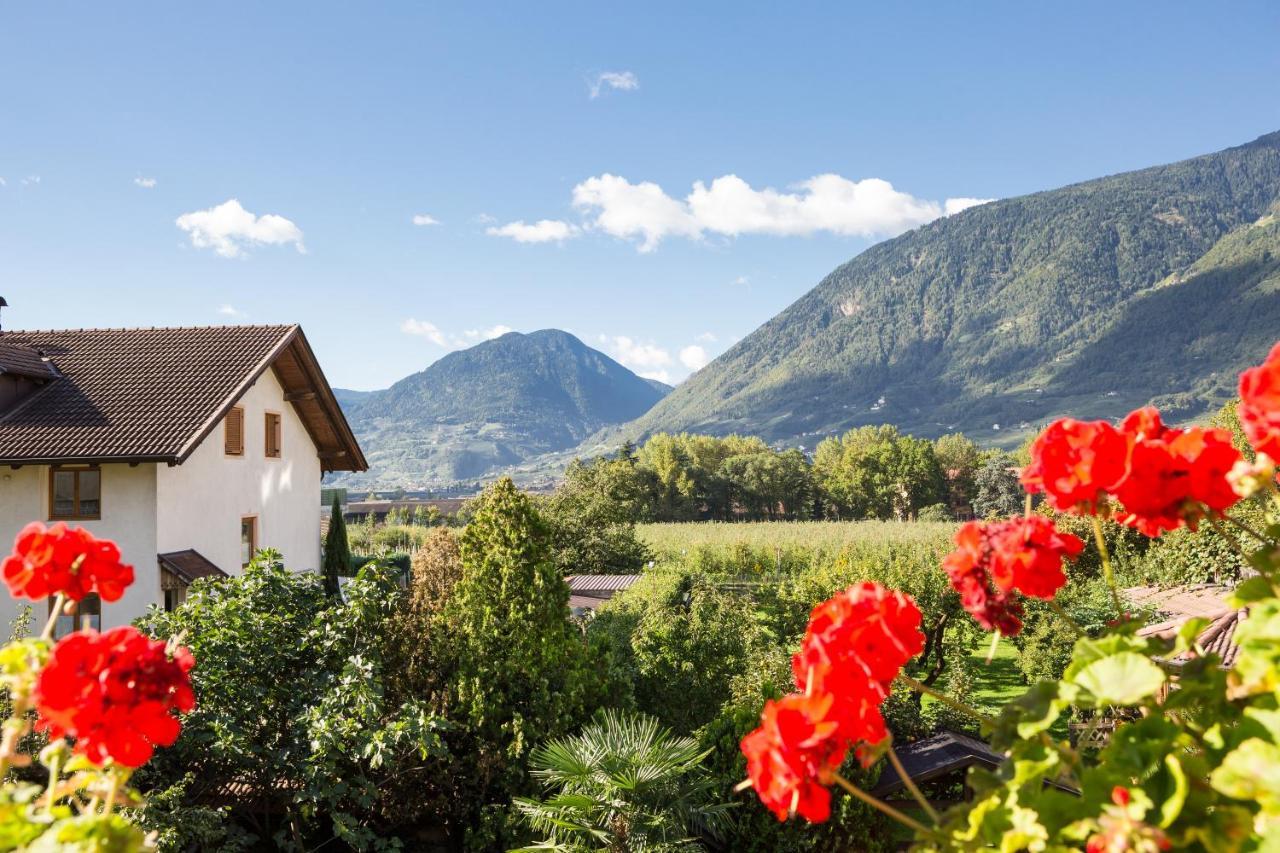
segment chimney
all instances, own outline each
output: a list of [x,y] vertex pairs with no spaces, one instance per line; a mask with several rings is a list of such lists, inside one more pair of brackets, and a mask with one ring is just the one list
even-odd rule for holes
[[[7,301],[0,295],[0,309],[8,306]],[[2,328],[0,328],[0,332],[2,332]]]

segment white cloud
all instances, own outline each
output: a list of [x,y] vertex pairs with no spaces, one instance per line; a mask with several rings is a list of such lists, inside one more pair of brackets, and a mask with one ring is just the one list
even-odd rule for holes
[[624,71],[620,72],[602,72],[589,85],[591,99],[596,99],[607,89],[626,91],[633,91],[639,89],[639,82],[637,76],[632,71]]
[[649,374],[660,372],[666,375],[662,369],[673,365],[674,361],[669,351],[651,342],[641,342],[627,336],[609,336],[601,334],[598,339],[608,354],[625,366],[643,376],[651,378],[660,378]]
[[233,258],[242,256],[247,246],[294,244],[300,253],[305,253],[302,231],[292,221],[274,214],[255,215],[246,210],[234,198],[214,207],[183,214],[176,219],[176,226],[190,234],[192,245],[198,248],[211,248],[222,257]]
[[749,284],[749,279],[745,276],[737,276],[732,283],[739,286],[745,286]]
[[[531,226],[520,220],[487,232],[527,242],[562,241],[579,235],[583,230],[598,230],[617,238],[636,241],[641,252],[651,252],[667,237],[682,237],[697,240],[709,234],[728,237],[750,234],[781,236],[806,236],[821,232],[866,238],[889,237],[989,199],[954,198],[939,202],[915,197],[894,188],[890,182],[875,177],[854,181],[836,174],[820,174],[782,191],[767,187],[758,190],[736,175],[724,175],[706,183],[698,180],[684,199],[673,198],[654,182],[633,183],[622,176],[607,173],[586,179],[573,188],[572,203],[587,219],[583,227],[559,220],[541,220]],[[747,284],[746,276],[739,276],[735,283]]]
[[695,339],[700,342],[713,343],[717,341],[718,339],[714,333],[708,331],[697,335]]
[[133,182],[139,187],[146,189],[154,188],[157,184],[157,179],[149,177],[138,176],[133,179]]
[[478,330],[474,329],[464,331],[463,336],[471,341],[484,340],[493,340],[515,330],[512,327],[502,324],[498,324],[486,330]]
[[416,226],[430,226],[440,224],[439,220],[428,214],[415,214],[412,218],[412,224]]
[[8,186],[6,180],[2,177],[0,177],[0,187]]
[[634,184],[619,176],[605,174],[585,180],[573,189],[573,202],[575,206],[594,215],[593,226],[613,236],[625,239],[641,237],[640,252],[652,251],[665,236],[700,237],[703,229],[685,205],[669,196],[654,182]]
[[493,226],[486,229],[487,235],[507,237],[521,243],[561,242],[579,235],[580,228],[564,221],[544,219],[530,225],[521,220],[498,226]]
[[246,316],[245,313],[229,304],[223,304],[218,308],[217,313],[224,316],[231,317],[241,317]]
[[982,199],[978,198],[959,197],[947,199],[944,204],[944,215],[950,216],[972,207],[989,203],[996,200],[989,198]]
[[488,225],[497,223],[499,221],[495,216],[482,212],[473,217],[473,221],[482,225]]
[[40,184],[41,180],[41,176],[32,174],[22,178],[20,182],[23,186],[36,185]]
[[679,353],[680,362],[687,368],[692,371],[696,371],[707,365],[710,359],[705,349],[701,346],[695,344],[687,346],[681,349]]
[[669,385],[673,384],[671,374],[665,370],[653,370],[649,371],[636,371],[636,375],[640,376],[641,378],[654,380]]
[[401,331],[408,334],[425,338],[440,347],[449,348],[450,344],[441,330],[431,322],[412,318],[408,318],[401,323]]

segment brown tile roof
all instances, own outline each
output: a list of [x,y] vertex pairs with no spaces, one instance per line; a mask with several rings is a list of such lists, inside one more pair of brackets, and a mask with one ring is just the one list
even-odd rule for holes
[[[1212,621],[1195,639],[1196,646],[1219,657],[1224,668],[1234,666],[1239,650],[1234,640],[1235,629],[1248,615],[1247,610],[1228,607],[1225,600],[1233,587],[1211,584],[1194,584],[1160,590],[1153,588],[1135,588],[1123,591],[1131,603],[1152,605],[1167,619],[1145,626],[1138,631],[1138,636],[1155,636],[1167,639],[1173,638],[1181,627],[1191,618],[1202,618]],[[1194,649],[1171,658],[1170,663],[1182,664],[1198,655]]]
[[230,576],[194,549],[188,549],[182,551],[159,554],[158,561],[161,566],[174,574],[185,583],[189,584],[200,578],[206,577],[225,578]]
[[[625,590],[634,584],[641,576],[637,574],[628,574],[624,575],[569,575],[565,579],[570,588],[571,593],[601,597],[608,597],[614,593]],[[609,594],[601,596],[602,592]]]
[[115,329],[4,332],[0,343],[9,348],[43,349],[59,376],[0,416],[0,464],[26,464],[60,462],[149,461],[181,464],[221,420],[225,413],[268,367],[273,369],[316,444],[326,470],[365,470],[366,462],[299,326],[276,326]]
[[9,374],[40,380],[52,380],[56,375],[51,366],[42,356],[41,352],[34,347],[10,344],[0,341],[0,373]]

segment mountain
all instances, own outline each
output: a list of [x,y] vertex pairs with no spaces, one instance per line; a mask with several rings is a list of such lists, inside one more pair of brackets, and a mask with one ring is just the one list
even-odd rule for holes
[[743,432],[812,446],[817,437],[864,424],[889,423],[926,437],[960,429],[987,443],[1008,444],[1042,422],[1067,412],[1082,417],[1112,417],[1151,401],[1179,419],[1197,418],[1231,397],[1238,369],[1262,358],[1280,333],[1280,132],[1219,153],[977,206],[871,247],[829,274],[815,288],[700,371],[626,429],[597,437],[596,446],[661,431]]
[[662,389],[563,331],[545,330],[524,334],[514,332],[444,356],[426,369],[377,392],[336,392],[370,462],[369,472],[339,478],[343,485],[416,488],[478,478],[495,469],[517,464],[532,456],[571,448],[602,427],[629,421],[643,414],[665,395]]

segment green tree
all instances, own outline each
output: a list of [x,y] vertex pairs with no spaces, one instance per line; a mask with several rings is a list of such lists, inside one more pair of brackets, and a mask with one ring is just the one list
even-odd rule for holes
[[1016,470],[1018,466],[1015,459],[1008,454],[998,453],[989,457],[975,478],[976,491],[973,506],[974,513],[979,519],[1014,515],[1022,510],[1025,498]]
[[692,737],[678,737],[650,716],[605,710],[578,735],[553,741],[537,749],[532,756],[533,772],[550,794],[546,799],[520,798],[515,803],[531,827],[546,837],[540,844],[520,850],[603,851],[690,851],[703,849],[694,839],[698,836],[719,837],[725,828],[731,804],[720,801],[725,792],[701,765],[707,754]]
[[[390,779],[436,774],[443,751],[437,718],[417,699],[395,701],[386,693],[391,648],[399,641],[386,629],[400,602],[394,574],[377,563],[366,566],[346,588],[347,602],[330,599],[317,575],[288,571],[273,551],[262,551],[240,577],[213,582],[197,580],[184,604],[172,613],[153,611],[142,621],[144,631],[161,638],[182,636],[199,662],[192,675],[198,706],[185,719],[179,740],[139,773],[138,786],[150,792],[142,822],[160,833],[164,849],[231,849],[249,837],[275,849],[302,850],[334,838],[355,849],[373,848],[398,833],[405,810],[381,793]],[[235,783],[272,807],[236,810],[230,818],[203,804]]]
[[537,508],[549,527],[552,557],[562,574],[599,574],[636,572],[650,557],[649,548],[636,537],[635,522],[651,516],[656,484],[650,472],[624,460],[599,459],[586,464],[576,459],[566,471],[564,480],[554,493],[540,500]]
[[450,718],[460,726],[457,753],[469,759],[452,770],[472,782],[476,796],[468,802],[490,807],[490,816],[506,807],[511,795],[525,790],[528,755],[535,743],[567,733],[583,715],[589,676],[581,635],[568,618],[568,587],[551,558],[548,530],[528,498],[506,477],[486,489],[473,503],[474,515],[460,538],[461,575],[444,610],[458,662],[449,689]]
[[970,508],[976,495],[976,477],[983,460],[982,452],[977,445],[961,433],[952,433],[941,437],[934,442],[934,452],[946,480],[947,504],[953,512],[961,512]]
[[332,598],[338,598],[340,594],[339,577],[346,574],[350,571],[351,558],[346,525],[338,494],[335,492],[331,509],[331,516],[324,547],[323,572],[325,592]]

